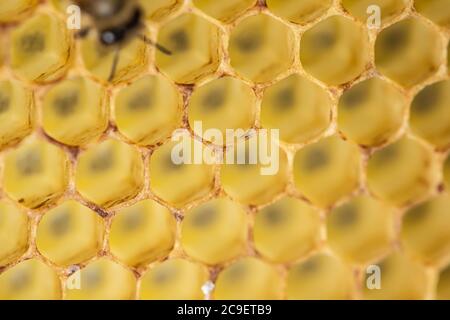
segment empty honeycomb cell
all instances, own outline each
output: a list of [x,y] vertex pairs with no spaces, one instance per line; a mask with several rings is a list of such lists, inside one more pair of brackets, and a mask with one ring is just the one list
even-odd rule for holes
[[103,219],[97,213],[73,200],[69,200],[46,213],[40,221],[38,226],[36,240],[37,248],[41,254],[56,264],[65,267],[83,262],[91,258],[97,254],[102,245],[104,229]]
[[305,24],[310,22],[318,18],[322,15],[326,13],[331,6],[333,1],[331,0],[310,0],[296,1],[274,0],[266,0],[267,5],[270,10],[275,14],[294,23],[301,24]]
[[[204,138],[217,144],[225,143],[225,141],[214,141],[214,137],[208,137],[205,132],[210,129],[220,130],[222,137],[225,137],[227,129],[241,129],[246,130],[253,126],[255,121],[256,105],[256,97],[252,89],[244,83],[237,79],[230,77],[224,77],[212,81],[196,89],[189,100],[188,113],[190,127],[193,128],[194,133]],[[197,124],[201,122],[201,127]]]
[[208,270],[200,264],[194,263],[187,260],[177,258],[167,260],[152,267],[141,277],[139,298],[145,300],[200,300],[204,298],[201,288],[208,279],[209,275]]
[[314,255],[303,261],[292,266],[288,272],[286,286],[286,293],[287,299],[294,300],[342,300],[351,298],[354,290],[354,286],[351,269],[344,264],[338,258],[325,254],[320,253]]
[[230,22],[240,14],[254,6],[258,0],[230,0],[226,1],[204,0],[193,0],[194,5],[206,13],[206,14],[224,22]]
[[357,84],[344,93],[339,101],[338,110],[338,125],[341,132],[347,137],[353,141],[363,146],[378,146],[390,140],[401,128],[407,107],[406,101],[400,91],[388,83],[378,78],[373,78]]
[[[419,263],[412,260],[403,254],[398,252],[394,252],[379,262],[370,267],[378,267],[378,273],[372,271],[372,269],[367,268],[363,282],[361,285],[362,289],[362,298],[369,300],[413,300],[424,299],[426,294],[428,282],[425,267]],[[377,288],[376,277],[379,276],[379,287]]]
[[405,87],[411,87],[423,81],[435,72],[438,68],[441,61],[441,48],[439,36],[432,28],[416,18],[408,18],[392,25],[382,31],[377,38],[375,45],[375,61],[377,69],[383,74]]
[[172,13],[178,10],[183,4],[183,0],[137,0],[143,9],[147,18],[155,21],[159,21],[167,17]]
[[0,274],[0,300],[54,300],[61,299],[62,294],[61,283],[55,271],[41,261],[36,259],[31,259],[20,263]]
[[[154,194],[164,200],[177,207],[181,207],[192,201],[197,200],[207,195],[214,188],[214,166],[203,162],[199,164],[185,162],[178,164],[173,158],[173,154],[181,142],[170,141],[159,148],[154,152],[150,158],[150,187]],[[188,140],[191,147],[194,148],[194,140],[189,138]]]
[[394,224],[395,211],[390,207],[382,202],[373,199],[367,196],[358,196],[333,209],[327,216],[327,235],[328,243],[339,256],[350,262],[361,264],[367,263],[376,259],[388,251],[394,240],[395,235]]
[[450,154],[449,154],[444,164],[444,182],[448,190],[450,190]]
[[142,189],[144,181],[144,167],[142,157],[136,148],[132,146],[116,140],[108,139],[90,148],[79,156],[76,171],[75,180],[77,189],[80,194],[87,199],[101,206],[110,207],[120,202],[128,200],[134,197]]
[[29,13],[37,6],[38,0],[17,0],[13,1],[2,1],[0,4],[0,23],[7,23],[14,22],[19,20]]
[[68,178],[68,160],[66,154],[59,148],[43,140],[33,137],[26,140],[17,148],[8,152],[4,158],[4,164],[3,187],[7,194],[14,200],[32,209],[48,204],[54,201],[64,193],[67,186]]
[[436,298],[440,300],[450,300],[450,265],[447,266],[447,267],[440,272],[438,280],[436,294]]
[[65,28],[64,21],[60,20],[56,15],[52,15],[48,13],[40,13],[27,20],[21,25],[13,30],[11,36],[11,52],[10,61],[12,69],[20,76],[30,81],[41,83],[45,83],[53,81],[61,77],[65,72],[69,66],[72,45],[68,30]]
[[301,39],[300,48],[300,60],[305,70],[313,76],[329,85],[341,85],[351,81],[357,77],[366,69],[366,65],[368,61],[368,38],[366,30],[361,26],[349,19],[341,16],[332,16],[318,23],[304,33]]
[[416,95],[412,103],[410,113],[410,126],[413,132],[431,143],[438,148],[444,149],[450,147],[450,80],[438,82],[426,87]]
[[450,28],[450,0],[414,0],[414,6],[419,13],[431,20],[435,23],[445,28]]
[[181,226],[181,243],[184,250],[189,256],[210,265],[223,263],[241,254],[245,253],[247,238],[247,218],[245,210],[237,204],[227,199],[214,199],[186,212],[185,217]]
[[169,55],[159,51],[156,52],[156,59],[155,63],[158,68],[176,82],[186,84],[192,84],[204,77],[216,71],[220,63],[220,31],[218,27],[198,15],[190,13],[186,13],[162,25],[158,35],[158,43],[169,50],[172,53]]
[[130,266],[139,266],[144,265],[152,261],[166,257],[174,245],[176,234],[176,220],[168,209],[152,200],[145,200],[123,209],[122,208],[113,219],[109,236],[109,242],[111,253]]
[[4,200],[0,200],[0,243],[2,244],[0,248],[0,267],[8,264],[14,261],[25,253],[28,248],[29,232],[29,223],[28,216],[22,210],[10,203]]
[[65,300],[130,300],[135,298],[136,292],[136,278],[133,272],[114,262],[107,258],[100,258],[78,271],[80,279],[79,288],[75,287],[71,289],[68,285],[65,292]]
[[376,5],[379,9],[382,24],[390,21],[404,11],[408,4],[409,0],[343,0],[342,5],[344,9],[359,20],[363,22],[371,22],[370,17],[373,16],[374,12],[371,7]]
[[431,264],[438,264],[446,259],[450,256],[450,195],[444,194],[416,206],[407,211],[402,218],[402,224],[401,237],[403,246],[410,255],[414,256],[426,263]]
[[361,156],[358,148],[354,145],[341,139],[335,135],[321,140],[318,142],[301,149],[296,154],[294,160],[294,181],[298,191],[316,204],[323,207],[327,207],[353,192],[359,186]]
[[257,212],[253,230],[253,237],[255,247],[260,254],[271,261],[279,263],[286,263],[297,259],[305,255],[318,246],[320,239],[320,219],[319,212],[305,203],[297,199],[293,198],[285,197]]
[[219,273],[216,282],[215,290],[213,294],[215,299],[224,300],[272,300],[281,299],[282,295],[282,288],[283,284],[281,276],[276,267],[263,261],[253,257],[246,257],[234,262]]
[[241,75],[255,82],[269,82],[288,69],[293,64],[295,57],[294,49],[295,41],[295,37],[292,31],[288,26],[266,14],[257,14],[244,19],[231,31],[228,50],[232,67]]
[[2,124],[0,127],[0,149],[6,146],[8,146],[19,141],[33,130],[33,114],[34,104],[32,92],[24,87],[19,82],[7,80],[4,80],[0,82],[0,123]]
[[160,75],[145,76],[134,82],[120,91],[116,97],[114,109],[116,123],[119,130],[126,138],[141,145],[152,145],[160,142],[167,138],[180,125],[182,114],[182,99],[176,88],[167,79]]
[[404,205],[417,200],[427,195],[432,187],[434,178],[432,168],[432,156],[427,149],[418,142],[409,138],[405,137],[398,141],[382,149],[377,151],[370,157],[367,167],[367,185],[372,193],[383,200],[395,205]]
[[45,95],[42,108],[43,128],[48,135],[59,142],[72,146],[79,146],[90,142],[100,136],[103,131],[107,128],[108,122],[107,111],[108,105],[106,93],[98,84],[86,78],[77,78],[75,79],[65,80],[52,87]]
[[264,128],[273,129],[279,128],[280,132],[280,138],[289,143],[304,143],[320,135],[329,127],[332,117],[332,102],[327,92],[319,86],[303,77],[297,74],[295,74],[266,89],[263,99],[261,109],[261,124]]

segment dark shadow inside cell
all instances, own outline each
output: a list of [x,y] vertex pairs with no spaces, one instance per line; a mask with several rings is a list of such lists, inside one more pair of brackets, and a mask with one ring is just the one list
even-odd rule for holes
[[332,213],[330,217],[333,225],[335,225],[339,227],[347,227],[352,225],[357,221],[358,217],[358,209],[356,205],[356,204],[351,203],[347,203],[338,208]]
[[341,104],[344,108],[348,109],[352,109],[359,106],[364,103],[367,99],[369,95],[369,85],[366,81],[365,83],[361,83],[356,85],[346,92],[343,95],[341,99],[342,104]]
[[315,50],[320,50],[331,49],[331,48],[337,41],[336,33],[334,31],[330,30],[328,31],[323,31],[316,34],[312,37],[312,45]]
[[162,284],[167,283],[170,279],[174,277],[176,272],[176,268],[171,265],[167,265],[163,267],[161,266],[156,268],[151,279],[151,282],[158,284]]
[[223,88],[216,88],[206,93],[202,100],[202,105],[204,110],[207,111],[212,111],[224,105],[226,97]]
[[226,276],[227,280],[232,281],[238,281],[242,279],[242,277],[244,277],[247,272],[247,267],[244,263],[243,261],[238,261],[240,262],[237,262],[231,266],[229,268],[226,273]]
[[6,112],[8,110],[10,105],[10,101],[9,97],[5,95],[0,92],[0,113]]
[[56,236],[62,236],[67,233],[70,227],[71,223],[71,217],[70,212],[60,212],[62,213],[58,213],[55,217],[51,219],[50,224],[50,229],[52,233]]
[[98,287],[102,282],[103,278],[103,274],[99,268],[87,268],[82,274],[82,286],[87,289],[90,289]]
[[250,52],[254,51],[258,49],[262,46],[263,42],[260,32],[256,31],[245,31],[240,34],[240,35],[236,37],[235,43],[237,47],[238,48],[242,51],[246,52]]
[[79,93],[76,91],[69,91],[71,92],[66,92],[63,94],[56,96],[52,104],[56,113],[60,116],[64,117],[73,114],[75,110],[75,108],[79,102]]
[[414,207],[406,212],[403,218],[403,225],[405,226],[422,223],[426,218],[430,212],[430,203],[424,203]]
[[399,145],[397,144],[392,144],[379,151],[374,154],[372,159],[370,160],[372,161],[378,165],[382,165],[395,160],[398,157],[399,153]]
[[20,48],[24,51],[29,54],[33,54],[41,52],[45,49],[45,36],[41,33],[39,31],[35,31],[37,32],[30,33],[23,36],[20,40]]
[[11,278],[10,283],[11,292],[12,291],[19,291],[24,289],[28,286],[32,279],[31,274],[30,276],[30,271],[26,269],[20,269],[16,271],[15,272]]
[[327,152],[323,148],[317,147],[311,147],[313,148],[308,151],[307,152],[303,162],[303,169],[307,171],[313,171],[321,168],[325,166],[329,163],[329,156]]
[[217,218],[218,217],[218,213],[216,209],[211,207],[205,207],[193,214],[191,222],[192,222],[192,225],[199,227],[203,227],[211,225]]
[[190,45],[189,40],[188,34],[183,30],[177,30],[171,34],[169,38],[171,43],[170,47],[171,51],[176,52],[182,52],[188,50]]
[[291,108],[295,105],[296,101],[296,97],[295,92],[293,87],[286,87],[288,88],[284,88],[275,95],[274,100],[274,104],[277,108],[280,111],[284,111]]
[[42,171],[42,165],[40,153],[36,150],[27,150],[26,152],[19,154],[16,165],[17,168],[20,173],[27,176],[35,174],[37,174]]
[[105,171],[113,167],[114,163],[114,153],[109,149],[105,150],[102,150],[96,154],[90,164],[90,169],[93,171]]
[[414,113],[424,114],[425,113],[432,112],[438,105],[439,99],[440,101],[441,91],[439,85],[435,84],[425,88],[417,94],[412,103],[411,108],[411,112]]
[[316,256],[311,258],[310,258],[306,261],[298,265],[296,269],[298,273],[302,274],[308,274],[315,273],[319,270],[321,263],[321,258],[320,256]]
[[387,29],[384,34],[380,35],[383,48],[388,51],[392,53],[398,51],[407,46],[409,41],[410,33],[409,35],[410,23],[399,23]]
[[140,111],[147,110],[152,107],[153,102],[153,98],[151,92],[148,91],[150,90],[144,90],[139,92],[130,99],[128,103],[128,109],[132,111]]
[[123,230],[126,231],[132,231],[136,230],[139,226],[143,224],[144,220],[144,216],[140,210],[134,210],[126,213],[123,218]]
[[273,206],[269,206],[271,207],[266,208],[262,213],[265,220],[271,225],[280,225],[286,218],[286,214],[281,208]]

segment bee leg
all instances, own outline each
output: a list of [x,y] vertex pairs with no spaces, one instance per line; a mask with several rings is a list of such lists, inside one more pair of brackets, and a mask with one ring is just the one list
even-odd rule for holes
[[108,78],[108,82],[112,82],[113,78],[114,79],[119,61],[120,53],[120,47],[117,47],[114,53],[113,63],[112,66],[110,74]]
[[152,40],[148,38],[144,35],[139,35],[139,38],[143,40],[145,43],[153,46],[157,48],[158,50],[167,55],[172,55],[172,52],[168,49],[161,45],[152,41]]
[[83,27],[82,29],[78,30],[75,34],[75,38],[85,38],[90,33],[91,29],[91,27]]

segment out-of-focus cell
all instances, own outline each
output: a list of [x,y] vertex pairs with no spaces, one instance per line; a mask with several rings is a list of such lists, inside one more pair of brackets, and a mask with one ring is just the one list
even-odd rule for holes
[[200,264],[194,263],[187,260],[179,259],[169,259],[152,267],[145,273],[141,279],[140,286],[139,298],[145,300],[202,300],[204,296],[201,289],[203,285],[209,278],[208,270]]
[[224,22],[229,22],[233,20],[242,13],[252,7],[256,4],[257,0],[230,0],[226,1],[206,0],[193,0],[194,5],[207,14],[215,18]]
[[36,242],[37,248],[41,254],[56,264],[65,267],[83,262],[95,256],[101,248],[103,239],[104,227],[103,220],[97,213],[73,200],[70,200],[47,212],[40,221],[37,229]]
[[358,148],[353,144],[345,141],[336,136],[323,139],[318,142],[300,149],[296,154],[294,160],[294,181],[298,191],[304,195],[310,200],[316,204],[323,207],[327,207],[333,204],[337,201],[348,195],[356,189],[359,183],[360,173],[360,165],[361,157]]
[[368,59],[368,37],[366,31],[360,26],[351,20],[341,16],[333,16],[318,23],[304,33],[301,40],[300,47],[300,59],[303,66],[306,71],[313,76],[329,85],[341,85],[353,80],[357,77],[365,70]]
[[52,300],[61,299],[62,294],[61,283],[55,271],[41,261],[36,259],[32,259],[20,263],[0,274],[0,300]]
[[412,208],[407,211],[402,218],[402,222],[401,237],[403,246],[409,254],[419,259],[428,264],[439,264],[450,256],[450,195],[444,194],[427,201]]
[[431,143],[438,148],[444,149],[450,147],[450,80],[438,82],[426,87],[416,95],[412,103],[410,113],[410,126],[413,132]]
[[[241,129],[245,131],[251,128],[255,122],[256,106],[256,97],[251,88],[239,80],[231,77],[224,77],[212,81],[196,89],[191,96],[188,108],[189,123],[195,134],[201,136],[205,139],[220,145],[225,143],[226,129],[233,130]],[[211,129],[215,129],[221,131],[220,140],[216,141],[217,137],[207,135],[206,132]]]
[[229,45],[229,52],[231,65],[240,75],[249,79],[255,82],[266,82],[274,80],[276,77],[285,71],[293,64],[295,56],[294,49],[294,44],[295,40],[293,32],[288,26],[266,14],[257,14],[244,19],[231,31]]
[[133,272],[112,261],[107,258],[101,258],[89,264],[81,270],[78,270],[80,279],[80,284],[79,288],[73,288],[67,287],[65,293],[65,300],[130,300],[135,298],[136,292],[136,278]]
[[294,23],[301,24],[305,24],[310,22],[318,18],[327,12],[327,10],[331,7],[333,0],[309,0],[297,1],[275,0],[266,0],[267,5],[270,10],[275,14]]
[[441,26],[446,28],[450,28],[450,0],[414,0],[414,6],[419,13],[431,20],[435,23]]
[[342,5],[344,9],[359,20],[363,22],[367,22],[369,18],[376,12],[368,9],[372,9],[372,6],[377,6],[379,9],[382,24],[390,21],[404,11],[408,4],[409,0],[343,0]]
[[444,163],[444,170],[443,168],[444,174],[444,182],[448,190],[450,190],[450,153],[447,157],[446,161]]
[[152,261],[166,257],[174,245],[176,234],[176,220],[168,209],[152,200],[145,200],[121,210],[118,213],[113,219],[109,236],[109,243],[112,254],[130,266],[139,266],[144,265]]
[[351,269],[340,260],[330,255],[318,253],[314,255],[306,260],[292,266],[287,275],[286,292],[287,299],[294,300],[340,300],[349,299],[353,296],[354,287]]
[[179,9],[183,5],[183,0],[138,0],[139,3],[144,11],[147,18],[155,21],[159,21],[167,17],[171,14]]
[[405,87],[411,87],[421,82],[427,78],[437,70],[441,62],[441,48],[439,36],[432,28],[416,18],[408,18],[392,25],[385,29],[378,35],[375,46],[375,62],[378,70],[383,74]]
[[449,264],[446,268],[441,271],[440,270],[437,286],[436,298],[440,300],[450,300],[450,266]]
[[11,49],[10,63],[13,71],[27,80],[39,83],[47,83],[55,80],[61,77],[66,71],[70,64],[71,48],[72,45],[69,33],[63,21],[56,16],[48,13],[40,13],[27,20],[21,25],[13,30],[11,36]]
[[214,199],[186,212],[185,217],[181,226],[181,243],[184,250],[189,256],[207,264],[213,265],[222,263],[232,259],[241,254],[245,253],[248,229],[246,212],[242,207],[230,200],[226,199]]
[[320,225],[321,223],[319,214],[316,210],[300,200],[293,198],[286,197],[268,206],[256,213],[255,221],[253,231],[254,245],[258,252],[264,257],[276,263],[284,263],[293,261],[305,255],[318,246],[320,239]]
[[48,91],[44,97],[42,109],[43,127],[46,133],[55,140],[68,145],[75,146],[86,144],[99,137],[102,132],[107,128],[108,122],[108,105],[106,93],[101,87],[94,82],[86,78],[75,78],[77,79],[66,80],[57,84]]
[[68,180],[68,160],[66,154],[59,148],[52,144],[40,139],[32,137],[24,141],[19,147],[6,153],[4,159],[3,187],[7,194],[15,201],[25,206],[33,209],[53,202],[63,194],[66,188]]
[[328,242],[332,249],[341,257],[353,263],[363,264],[372,261],[388,251],[395,237],[394,222],[395,211],[385,204],[366,196],[358,196],[332,210],[327,216],[327,236]]
[[143,161],[141,155],[135,147],[124,143],[117,140],[109,139],[90,148],[79,156],[76,171],[75,180],[77,189],[80,194],[87,199],[101,206],[110,207],[116,204],[133,198],[142,189],[144,181],[144,170]]
[[332,117],[331,112],[332,103],[330,98],[326,91],[319,86],[299,75],[295,74],[266,89],[263,99],[261,109],[261,123],[264,129],[280,129],[280,138],[289,143],[304,143],[320,135],[327,129],[331,122]]
[[74,3],[70,0],[50,0],[50,4],[57,10],[62,13],[67,13],[67,8]]
[[216,71],[220,63],[220,31],[218,27],[205,19],[195,14],[190,13],[186,13],[162,25],[159,31],[158,38],[158,43],[170,51],[171,55],[158,51],[156,53],[156,66],[177,83],[192,84],[204,77]]
[[377,151],[370,157],[367,167],[367,184],[371,192],[377,197],[392,204],[401,206],[420,199],[428,194],[434,182],[433,165],[433,161],[432,156],[428,150],[418,142],[404,136],[402,139],[382,149]]
[[338,125],[341,132],[353,141],[363,146],[377,146],[386,142],[398,132],[402,125],[407,107],[406,101],[401,92],[391,85],[378,78],[373,78],[357,84],[344,93],[339,101],[338,110]]
[[[362,289],[362,298],[370,300],[378,299],[383,300],[413,300],[424,299],[426,294],[428,282],[425,268],[420,264],[412,260],[406,256],[398,252],[394,252],[379,262],[368,267],[365,276],[361,285]],[[374,288],[379,284],[380,287]]]
[[2,80],[0,84],[0,149],[15,143],[19,141],[33,130],[33,112],[34,106],[33,95],[31,91],[23,87],[19,82],[7,80]]
[[38,0],[15,0],[13,1],[2,1],[0,4],[0,23],[8,23],[18,21],[28,14],[37,6]]
[[281,299],[282,295],[282,287],[283,285],[281,276],[276,267],[253,257],[246,257],[234,262],[219,273],[216,282],[215,290],[213,294],[215,299],[222,300],[272,300]]
[[141,145],[152,145],[160,142],[172,134],[175,129],[179,127],[182,115],[182,100],[180,95],[177,90],[167,79],[160,75],[146,76],[134,82],[120,91],[115,100],[115,120],[119,130],[126,138]]
[[0,244],[1,242],[0,251],[0,267],[13,262],[25,253],[28,248],[29,233],[29,222],[28,217],[25,212],[24,212],[12,204],[4,200],[0,200]]

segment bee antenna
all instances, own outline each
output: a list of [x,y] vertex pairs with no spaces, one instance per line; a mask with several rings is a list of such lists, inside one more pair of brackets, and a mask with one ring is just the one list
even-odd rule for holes
[[172,52],[168,49],[161,45],[152,41],[152,40],[148,38],[144,35],[139,35],[139,38],[145,42],[145,43],[153,46],[157,48],[158,50],[167,55],[172,55]]

